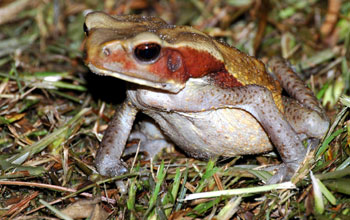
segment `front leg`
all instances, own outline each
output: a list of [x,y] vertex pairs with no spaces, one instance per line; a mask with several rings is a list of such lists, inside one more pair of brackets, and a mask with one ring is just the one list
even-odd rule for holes
[[120,105],[119,105],[113,118],[109,123],[108,127],[104,134],[103,138],[97,153],[96,160],[96,166],[98,171],[101,175],[112,176],[118,176],[127,171],[127,168],[123,165],[123,161],[121,159],[125,146],[138,110],[127,100]]

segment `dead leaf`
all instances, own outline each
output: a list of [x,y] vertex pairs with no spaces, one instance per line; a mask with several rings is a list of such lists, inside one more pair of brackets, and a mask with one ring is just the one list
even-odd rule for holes
[[107,219],[108,215],[108,214],[98,203],[101,201],[97,199],[93,200],[80,200],[66,207],[65,209],[61,210],[61,212],[69,216],[74,219],[85,218],[89,218],[92,220],[102,220]]

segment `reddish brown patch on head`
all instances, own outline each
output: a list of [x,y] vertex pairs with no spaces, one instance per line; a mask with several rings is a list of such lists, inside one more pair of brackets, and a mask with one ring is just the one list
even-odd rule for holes
[[121,48],[123,47],[110,49],[102,45],[99,47],[95,46],[89,47],[87,52],[88,56],[86,60],[87,63],[91,63],[98,68],[113,71],[120,71],[132,76],[162,82],[167,82],[169,79],[179,83],[185,83],[190,78],[199,78],[204,76],[208,76],[219,86],[223,88],[242,86],[235,77],[228,73],[223,62],[207,52],[194,49],[189,47],[171,48],[166,47],[162,48],[158,59],[152,63],[143,63],[123,49]]
[[195,49],[188,47],[182,47],[178,48],[163,48],[160,57],[156,63],[150,65],[149,71],[156,74],[162,78],[172,79],[175,81],[183,83],[187,81],[190,78],[197,78],[202,77],[208,74],[220,71],[224,68],[224,64],[209,53],[205,51],[199,51]]
[[163,48],[161,55],[157,62],[150,65],[149,71],[156,74],[162,78],[171,79],[178,82],[184,83],[190,78],[199,78],[207,75],[210,76],[217,85],[223,88],[230,88],[242,85],[234,76],[228,73],[223,62],[217,59],[212,55],[205,51],[199,51],[195,49],[188,47],[183,47],[179,48]]
[[184,59],[185,67],[187,71],[187,77],[197,78],[205,76],[205,75],[223,70],[225,67],[224,63],[220,60],[219,60],[209,53],[205,51],[198,51],[198,50],[186,47],[181,47],[183,48],[179,48],[179,50],[182,55]]

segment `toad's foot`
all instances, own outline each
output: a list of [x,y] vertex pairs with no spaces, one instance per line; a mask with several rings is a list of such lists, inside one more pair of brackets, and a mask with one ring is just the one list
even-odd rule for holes
[[[282,182],[291,180],[294,175],[296,174],[300,167],[303,161],[301,160],[297,160],[295,161],[291,161],[285,162],[277,166],[278,167],[276,172],[267,182],[267,184],[274,184]],[[316,138],[310,138],[306,140],[308,144],[307,151],[308,152],[316,149],[320,142],[320,140]]]
[[101,159],[100,162],[99,167],[103,167],[104,168],[102,173],[101,168],[99,171],[101,175],[108,176],[118,176],[122,175],[127,172],[128,172],[127,166],[123,160],[119,159],[117,160],[109,155],[105,155],[102,161]]

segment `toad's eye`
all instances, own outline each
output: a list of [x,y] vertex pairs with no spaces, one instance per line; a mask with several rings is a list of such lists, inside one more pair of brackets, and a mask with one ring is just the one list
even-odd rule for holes
[[152,62],[156,61],[160,54],[161,48],[161,47],[159,44],[155,43],[146,43],[138,45],[134,49],[134,54],[137,59],[142,62]]

